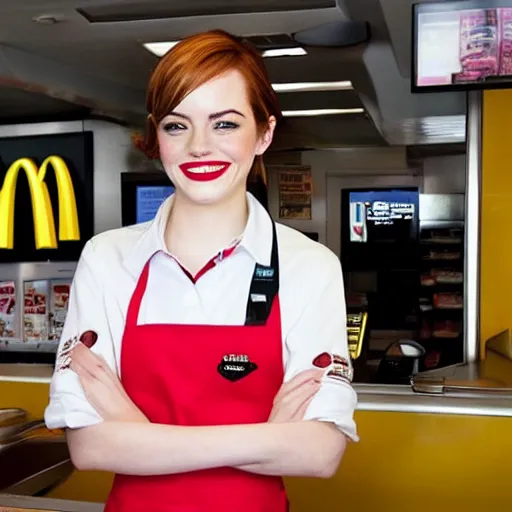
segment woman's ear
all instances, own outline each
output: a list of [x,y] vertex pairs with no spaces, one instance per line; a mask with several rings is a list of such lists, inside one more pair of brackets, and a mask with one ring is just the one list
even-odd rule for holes
[[257,145],[256,152],[256,156],[260,156],[265,152],[272,142],[275,129],[277,122],[275,116],[270,116],[268,122],[268,128],[260,138]]

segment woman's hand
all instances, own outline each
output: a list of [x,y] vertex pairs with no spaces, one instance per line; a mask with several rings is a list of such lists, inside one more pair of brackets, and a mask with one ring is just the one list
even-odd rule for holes
[[132,401],[124,389],[118,377],[102,357],[95,354],[82,343],[78,343],[70,353],[71,361],[70,368],[78,375],[88,401],[105,421],[115,421],[148,422],[148,420]]
[[325,370],[314,369],[303,371],[297,375],[288,382],[282,385],[274,400],[273,407],[268,422],[275,423],[280,423],[301,421],[305,414],[307,407],[319,389],[321,384],[321,380]]

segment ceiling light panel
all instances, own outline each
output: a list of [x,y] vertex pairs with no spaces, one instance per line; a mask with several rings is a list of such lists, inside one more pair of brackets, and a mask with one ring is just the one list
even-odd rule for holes
[[[297,47],[290,47],[286,48],[279,48],[262,51],[263,58],[267,58],[289,56],[303,56],[308,54],[303,48]],[[154,42],[144,43],[143,46],[149,51],[158,57],[161,57],[177,44],[180,41],[168,41],[166,42]]]
[[360,114],[364,113],[364,108],[353,108],[351,109],[323,109],[301,110],[295,110],[283,111],[282,113],[284,117],[305,117],[322,116],[339,115],[356,114]]
[[330,82],[309,82],[287,83],[281,83],[271,84],[276,92],[284,93],[293,92],[307,92],[330,91],[353,90],[353,84],[349,81],[334,81]]
[[162,57],[164,55],[180,41],[172,41],[170,42],[158,42],[144,43],[143,46],[149,51],[158,57]]
[[265,50],[262,55],[265,58],[279,57],[290,56],[303,56],[307,55],[306,50],[300,47],[291,47],[289,48],[280,48]]

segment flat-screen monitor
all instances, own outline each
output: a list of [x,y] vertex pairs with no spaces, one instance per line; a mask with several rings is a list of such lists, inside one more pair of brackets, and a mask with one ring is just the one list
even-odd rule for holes
[[373,188],[371,189],[342,189],[341,208],[341,251],[342,261],[348,270],[369,270],[383,267],[400,269],[415,266],[418,249],[419,225],[419,188]]
[[169,186],[152,184],[153,185],[136,185],[136,203],[135,207],[136,219],[136,224],[151,221],[155,216],[162,203],[174,192],[174,187],[170,185]]
[[125,226],[147,222],[153,220],[160,206],[168,197],[174,193],[174,186],[164,172],[127,172],[121,174],[122,223]]
[[393,243],[413,240],[417,238],[418,200],[418,191],[393,189],[389,190],[353,190],[348,193],[350,208],[349,212],[350,232],[350,243]]
[[426,92],[496,88],[508,88],[512,86],[512,0],[471,0],[439,2],[418,3],[413,6],[412,41],[412,82],[411,87],[413,92]]
[[[175,189],[172,183],[164,172],[126,172],[121,174],[122,225],[126,226],[151,221],[155,216],[158,209],[165,200],[173,193]],[[247,185],[247,190],[252,193],[265,208],[268,209],[268,197],[266,184],[260,179],[255,181],[249,181]]]

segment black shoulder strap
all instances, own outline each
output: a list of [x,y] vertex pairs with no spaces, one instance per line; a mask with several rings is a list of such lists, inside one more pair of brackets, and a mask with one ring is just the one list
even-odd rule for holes
[[279,273],[278,248],[275,223],[272,219],[273,236],[270,266],[264,266],[256,263],[250,288],[248,300],[245,325],[264,325],[270,313],[274,299],[278,293],[279,289]]

